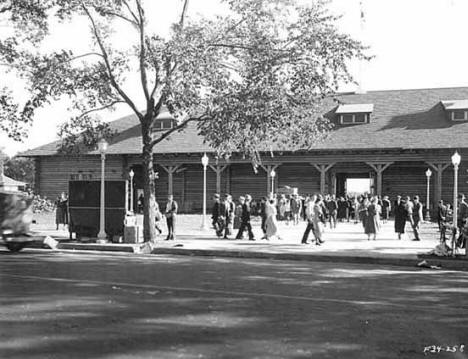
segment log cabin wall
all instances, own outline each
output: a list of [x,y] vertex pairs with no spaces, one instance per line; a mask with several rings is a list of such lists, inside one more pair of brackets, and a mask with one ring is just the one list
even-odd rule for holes
[[[36,189],[42,195],[54,199],[61,191],[68,192],[68,181],[81,175],[83,179],[100,179],[100,155],[93,156],[68,157],[60,156],[41,156],[36,159]],[[382,174],[382,195],[388,195],[392,200],[398,195],[418,195],[424,203],[426,198],[426,181],[425,172],[429,165],[425,161],[433,157],[430,153],[418,160],[402,160],[396,155],[392,157],[394,162]],[[192,213],[201,211],[203,194],[203,166],[188,156],[180,156],[174,159],[162,158],[167,165],[180,164],[180,171],[173,174],[173,195],[179,203],[181,212]],[[240,195],[251,194],[254,199],[258,199],[267,194],[267,173],[259,166],[256,174],[251,164],[245,162],[243,163],[231,163],[221,174],[221,194],[230,193],[236,201]],[[275,187],[284,186],[298,187],[300,194],[317,193],[320,189],[320,172],[308,163],[315,159],[306,155],[276,157],[277,162],[283,162],[276,170],[278,175],[275,182]],[[108,155],[106,159],[106,179],[128,179],[128,172],[131,167],[135,169],[134,189],[142,188],[141,160],[139,155],[126,156]],[[359,155],[328,158],[321,157],[325,164],[340,160],[326,173],[326,192],[333,193],[333,176],[342,173],[355,173],[375,175],[374,170],[363,161],[359,161]],[[156,197],[162,209],[165,204],[168,190],[168,174],[163,168],[155,164],[155,169],[159,174],[156,184]],[[442,199],[449,204],[453,202],[453,167],[451,164],[442,174]],[[207,171],[207,197],[208,211],[211,207],[211,199],[216,190],[216,173],[208,166]],[[459,171],[459,191],[468,195],[468,161],[462,161]],[[436,174],[433,170],[430,186],[430,199],[433,211],[437,206],[435,199]],[[450,162],[449,153],[437,156],[433,160]],[[468,157],[468,153],[461,153],[463,159]],[[392,161],[392,158],[382,158],[382,161]]]
[[267,173],[261,168],[258,169],[256,174],[252,165],[247,163],[243,163],[241,164],[233,164],[225,171],[230,171],[229,175],[230,177],[230,189],[232,197],[236,200],[242,195],[250,194],[254,200],[258,200],[267,194]]
[[[427,169],[427,164],[420,162],[397,162],[389,166],[383,173],[382,178],[382,196],[388,195],[392,203],[395,200],[397,195],[414,197],[417,194],[420,198],[421,202],[425,203],[426,199],[426,187],[427,181],[425,173]],[[433,199],[434,191],[434,187],[431,185],[430,198]]]
[[280,187],[288,186],[290,187],[298,187],[298,193],[302,195],[317,193],[320,191],[320,173],[311,165],[307,163],[289,163],[280,165],[277,169],[277,185]]
[[[68,183],[75,175],[77,179],[89,179],[93,180],[100,179],[101,175],[101,163],[100,156],[83,156],[75,157],[53,156],[45,156],[41,158],[41,163],[38,176],[39,182],[38,191],[40,195],[54,200],[61,192],[68,192]],[[122,156],[106,156],[106,179],[115,180],[123,178],[122,167]]]

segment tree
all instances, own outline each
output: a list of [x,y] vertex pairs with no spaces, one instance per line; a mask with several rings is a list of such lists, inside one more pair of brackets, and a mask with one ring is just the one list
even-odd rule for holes
[[6,160],[4,164],[4,171],[5,175],[18,181],[25,182],[29,187],[34,187],[34,161],[29,158],[24,158],[14,157]]
[[[182,0],[179,20],[172,25],[170,34],[164,37],[152,32],[149,25],[152,18],[141,0],[49,0],[38,23],[55,17],[67,22],[82,17],[88,22],[94,44],[90,51],[76,55],[64,45],[56,52],[40,53],[21,48],[9,38],[1,44],[0,57],[24,78],[32,97],[26,104],[20,116],[11,117],[14,124],[31,122],[35,108],[66,97],[72,100],[72,109],[77,113],[62,132],[69,135],[75,128],[91,127],[91,134],[98,126],[103,133],[108,129],[92,120],[95,113],[124,103],[134,112],[141,124],[144,189],[144,239],[149,240],[155,237],[154,212],[155,196],[153,147],[177,131],[181,131],[191,122],[196,122],[200,132],[220,156],[229,156],[234,152],[241,152],[258,164],[262,152],[284,149],[309,149],[326,134],[330,124],[318,116],[317,107],[322,99],[336,90],[339,83],[352,80],[347,67],[348,59],[364,58],[362,45],[337,29],[336,18],[328,13],[326,1],[317,0],[306,6],[295,0],[223,0],[229,11],[214,18],[191,19],[188,15],[189,0]],[[164,132],[153,132],[152,128],[164,105],[178,122],[173,128]],[[6,1],[9,20],[18,28],[42,39],[45,27],[25,26],[22,17],[18,20],[10,8],[15,1]],[[117,43],[113,31],[123,28],[134,33],[134,42],[125,49]],[[141,95],[134,97],[124,88],[127,78],[138,79]],[[21,0],[22,5],[37,4],[32,0]],[[5,111],[18,112],[3,105]]]

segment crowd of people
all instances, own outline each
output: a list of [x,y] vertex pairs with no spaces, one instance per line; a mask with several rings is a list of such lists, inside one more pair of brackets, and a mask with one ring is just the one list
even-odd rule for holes
[[[280,194],[264,197],[258,201],[254,201],[250,195],[241,196],[236,202],[228,193],[222,198],[218,193],[213,196],[212,223],[218,237],[228,238],[235,235],[236,240],[243,238],[243,233],[247,232],[249,240],[255,240],[251,223],[251,216],[260,216],[263,235],[262,239],[281,238],[278,229],[278,221],[284,221],[286,225],[299,225],[301,218],[307,223],[301,243],[305,244],[309,243],[309,235],[313,234],[313,243],[320,246],[324,241],[323,232],[328,225],[330,229],[336,228],[339,222],[348,222],[361,223],[363,231],[369,240],[376,240],[381,226],[389,220],[390,216],[394,216],[394,229],[397,237],[400,241],[408,224],[413,235],[412,241],[420,241],[420,225],[424,219],[422,203],[417,195],[412,198],[408,196],[403,197],[398,195],[392,204],[388,196],[381,197],[368,194],[357,196],[336,197],[335,195],[309,195],[302,197],[297,194],[286,195]],[[440,201],[437,216],[440,230],[450,218],[450,207]],[[460,201],[459,226],[468,219],[468,204],[465,211],[464,195],[460,195]]]

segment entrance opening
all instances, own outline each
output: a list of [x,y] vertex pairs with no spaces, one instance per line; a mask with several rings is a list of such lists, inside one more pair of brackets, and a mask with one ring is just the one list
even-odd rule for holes
[[346,181],[346,193],[347,195],[352,197],[357,196],[364,194],[372,193],[373,179],[371,178],[347,178]]

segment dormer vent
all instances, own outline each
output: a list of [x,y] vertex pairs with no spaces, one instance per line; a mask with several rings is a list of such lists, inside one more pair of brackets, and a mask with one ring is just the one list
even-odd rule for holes
[[370,114],[373,112],[374,106],[373,104],[343,104],[339,106],[335,112],[338,116],[340,124],[344,125],[363,124],[370,122]]
[[468,121],[468,100],[445,100],[441,102],[443,106],[449,120],[457,122],[461,122]]

